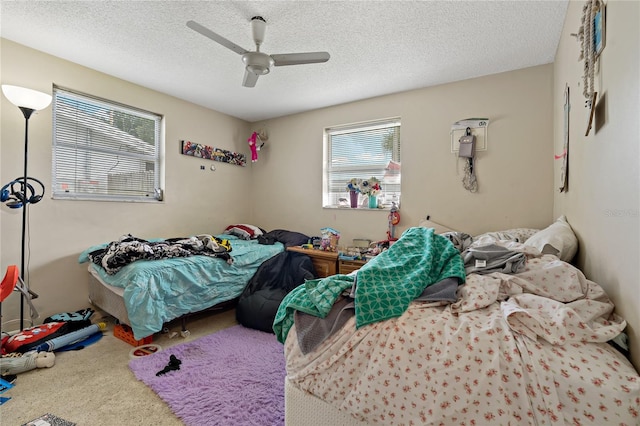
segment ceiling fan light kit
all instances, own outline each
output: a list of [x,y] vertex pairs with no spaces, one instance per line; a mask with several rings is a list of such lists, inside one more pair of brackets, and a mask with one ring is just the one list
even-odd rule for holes
[[255,51],[249,51],[234,43],[196,22],[191,20],[187,22],[187,26],[202,35],[239,54],[242,56],[242,60],[245,66],[245,72],[243,80],[243,86],[248,87],[254,87],[259,76],[269,74],[271,66],[284,66],[327,62],[330,57],[329,52],[312,52],[269,55],[260,51],[260,47],[264,39],[266,28],[266,20],[260,16],[255,16],[251,18],[252,34],[256,47]]
[[246,70],[255,74],[260,75],[264,75],[270,73],[270,67],[274,65],[274,60],[268,55],[261,52],[255,51],[257,52],[248,52],[242,56],[242,60],[246,66]]

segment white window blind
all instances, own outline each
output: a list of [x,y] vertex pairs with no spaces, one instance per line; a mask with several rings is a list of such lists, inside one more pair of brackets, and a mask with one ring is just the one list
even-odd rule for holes
[[161,116],[106,100],[54,86],[53,115],[53,197],[60,199],[107,200],[116,201],[144,201],[163,199],[160,187],[160,140]]
[[349,198],[347,184],[352,178],[363,179],[378,178],[383,189],[377,197],[383,207],[391,207],[393,201],[399,206],[401,193],[400,118],[395,118],[363,123],[334,127],[325,129],[326,153],[324,175],[323,206],[328,207],[343,206]]

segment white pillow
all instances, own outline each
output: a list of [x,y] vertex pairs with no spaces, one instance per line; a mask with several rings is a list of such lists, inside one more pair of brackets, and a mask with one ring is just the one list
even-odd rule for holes
[[434,228],[434,233],[437,234],[442,234],[448,232],[455,232],[455,231],[451,229],[437,223],[431,221],[427,219],[421,220],[418,226],[420,227],[429,228]]
[[519,243],[524,243],[525,241],[536,233],[540,231],[540,229],[526,228],[514,228],[509,230],[489,232],[473,237],[474,241],[478,240],[494,242],[503,240],[521,242]]
[[563,215],[550,226],[538,232],[526,240],[524,244],[535,247],[544,254],[553,254],[557,256],[563,261],[570,262],[576,254],[578,247],[578,241],[571,227],[567,221],[565,216]]

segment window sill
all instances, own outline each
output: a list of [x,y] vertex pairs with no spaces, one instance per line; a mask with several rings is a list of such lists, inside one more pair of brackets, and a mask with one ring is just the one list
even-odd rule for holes
[[390,206],[386,207],[371,208],[365,207],[360,206],[356,208],[352,208],[349,206],[347,206],[325,205],[327,206],[323,206],[324,209],[346,210],[359,211],[390,211],[391,207]]

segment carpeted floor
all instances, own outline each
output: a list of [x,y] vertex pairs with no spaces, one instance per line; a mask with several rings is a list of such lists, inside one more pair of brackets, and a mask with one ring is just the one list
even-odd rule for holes
[[[0,406],[0,425],[18,426],[45,413],[50,413],[79,425],[96,426],[133,425],[179,426],[184,424],[172,412],[166,403],[141,381],[137,380],[129,368],[129,353],[134,347],[112,336],[113,323],[110,322],[103,338],[98,342],[79,351],[61,352],[56,355],[56,363],[52,368],[32,370],[18,375],[15,387],[2,394],[12,399]],[[175,345],[191,341],[237,324],[234,309],[219,313],[200,315],[189,320],[187,324],[191,334],[188,338],[175,337],[171,339],[166,335],[159,335],[154,342],[166,349]],[[171,325],[172,330],[179,331],[179,324]],[[99,317],[97,312],[92,319],[97,321]]]
[[[188,426],[215,425],[256,426],[284,426],[284,388],[285,366],[283,347],[272,334],[237,325],[190,342],[184,343],[154,354],[134,359],[128,364],[136,377],[153,389]],[[178,368],[164,370],[170,363]]]

